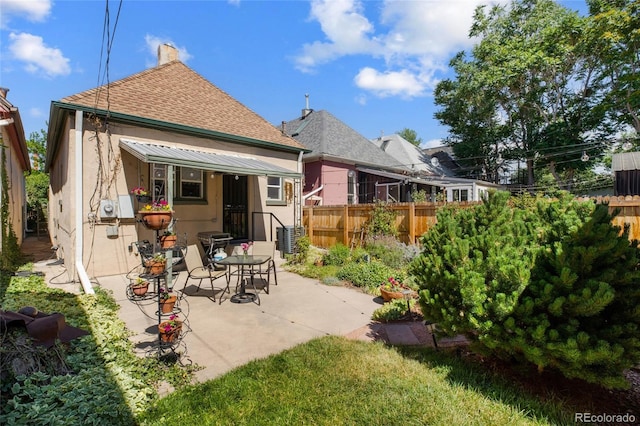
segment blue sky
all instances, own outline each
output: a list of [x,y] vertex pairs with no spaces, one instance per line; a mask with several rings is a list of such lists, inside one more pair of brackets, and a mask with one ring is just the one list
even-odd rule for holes
[[[24,0],[0,0],[0,86],[10,89],[6,99],[20,110],[26,136],[46,128],[50,102],[156,66],[158,43],[170,43],[180,50],[180,59],[196,72],[275,125],[296,118],[305,106],[305,94],[309,94],[310,109],[328,111],[367,138],[394,133],[406,127],[415,130],[425,146],[437,146],[447,131],[433,117],[435,110],[432,93],[437,81],[451,76],[447,64],[455,53],[473,46],[467,35],[474,7],[488,2],[480,0],[426,0],[384,1],[328,0],[253,1],[245,0],[215,1],[128,0],[120,1]],[[560,2],[569,8],[585,12],[584,0],[570,0]],[[107,35],[113,39],[107,68]]]

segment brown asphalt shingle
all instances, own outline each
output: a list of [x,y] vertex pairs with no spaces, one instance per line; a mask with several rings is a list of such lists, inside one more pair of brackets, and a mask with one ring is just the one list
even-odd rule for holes
[[284,134],[279,129],[186,66],[180,61],[176,60],[122,79],[109,84],[109,95],[107,104],[107,85],[62,98],[62,102],[94,108],[191,127],[245,137],[296,148],[305,148],[294,139]]

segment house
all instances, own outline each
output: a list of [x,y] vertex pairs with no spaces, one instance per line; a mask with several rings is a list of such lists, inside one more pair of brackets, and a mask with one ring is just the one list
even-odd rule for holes
[[18,108],[12,105],[6,98],[9,89],[0,88],[0,146],[1,150],[0,171],[0,201],[3,205],[2,226],[2,232],[0,232],[0,252],[6,243],[2,240],[8,233],[10,228],[16,236],[18,246],[22,244],[26,229],[26,197],[25,172],[29,172],[31,168],[22,122]]
[[[287,134],[312,151],[303,155],[304,173],[303,199],[306,204],[338,205],[347,204],[370,203],[379,200],[391,202],[409,201],[414,187],[410,169],[372,143],[366,138],[325,110],[315,111],[309,108],[307,96],[307,105],[300,116],[283,124]],[[424,187],[431,192],[431,187],[420,181],[420,188]]]
[[640,195],[640,152],[625,152],[625,153],[612,154],[612,170],[614,174],[614,195],[619,196],[636,195]]
[[140,264],[134,242],[145,240],[154,241],[160,235],[145,227],[138,212],[145,203],[130,194],[133,188],[144,188],[153,202],[167,201],[174,212],[173,230],[181,237],[186,235],[186,244],[197,244],[197,232],[216,231],[229,233],[235,241],[258,240],[273,240],[277,224],[297,226],[301,220],[301,187],[303,146],[181,62],[176,49],[168,45],[161,45],[158,50],[158,66],[120,80],[52,102],[49,123],[46,169],[50,174],[50,232],[61,252],[70,278],[80,280],[87,291],[88,277],[126,273]]
[[504,189],[504,186],[481,180],[455,177],[456,172],[461,169],[453,156],[453,151],[451,147],[441,147],[429,148],[421,150],[423,154],[429,157],[432,164],[437,164],[447,173],[439,177],[423,177],[427,180],[442,187],[446,195],[445,200],[449,202],[470,201],[480,201],[487,192],[492,189]]

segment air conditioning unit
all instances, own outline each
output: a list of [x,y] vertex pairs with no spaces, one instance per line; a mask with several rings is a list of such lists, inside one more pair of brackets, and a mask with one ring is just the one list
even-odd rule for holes
[[111,200],[100,200],[100,219],[111,219],[116,218],[118,214],[117,209],[117,205],[115,201]]

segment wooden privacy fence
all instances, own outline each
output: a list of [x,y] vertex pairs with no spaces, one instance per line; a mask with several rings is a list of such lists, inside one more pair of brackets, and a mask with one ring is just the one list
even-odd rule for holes
[[[375,204],[360,204],[356,205],[318,206],[303,206],[303,225],[305,229],[305,235],[309,236],[311,244],[318,247],[328,248],[340,243],[349,246],[358,245],[364,236],[366,224],[376,206]],[[398,231],[398,240],[408,244],[415,244],[420,236],[436,223],[436,215],[437,209],[445,205],[445,203],[424,202],[426,203],[397,203],[385,205],[387,208],[393,210],[396,214],[395,224]],[[462,205],[472,205],[478,202],[472,203],[458,203]]]
[[[361,204],[355,205],[320,206],[303,206],[303,226],[311,244],[317,247],[329,248],[339,243],[349,246],[359,245],[365,235],[365,227],[376,204]],[[395,223],[399,240],[407,244],[416,244],[420,236],[436,223],[436,212],[448,203],[441,203],[424,202],[426,203],[401,203],[389,204],[385,206],[396,213]],[[613,220],[614,224],[621,227],[626,223],[630,225],[629,239],[640,239],[640,196],[626,197],[600,197],[588,199],[579,199],[583,201],[590,200],[600,203],[609,203],[609,212],[620,208],[620,213]],[[478,202],[455,203],[462,207],[466,207],[478,204]]]

